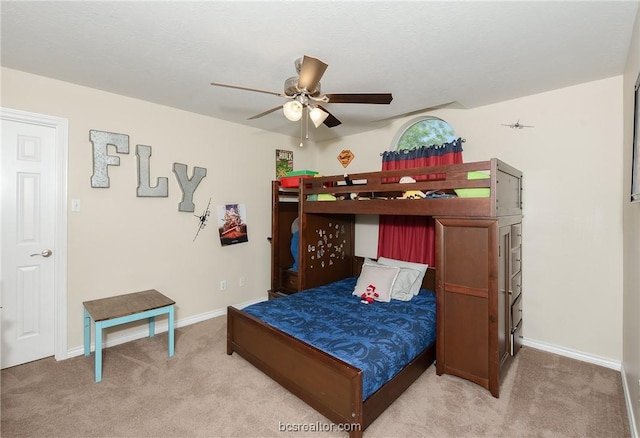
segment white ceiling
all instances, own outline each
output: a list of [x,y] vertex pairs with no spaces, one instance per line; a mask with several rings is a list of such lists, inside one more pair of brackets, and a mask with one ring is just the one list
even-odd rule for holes
[[324,107],[344,123],[334,128],[310,126],[310,138],[316,141],[339,137],[376,128],[386,122],[374,122],[452,102],[459,108],[470,108],[623,74],[639,1],[494,1],[367,1],[257,1],[168,1],[104,2],[1,1],[1,66],[128,96],[296,137],[300,136],[300,124],[286,120],[280,110],[255,120],[246,119],[287,101],[279,96],[210,86],[213,81],[282,93],[285,79],[295,75],[294,60],[306,54],[321,59],[329,65],[321,81],[322,92],[391,92],[394,98],[390,105],[328,104]]

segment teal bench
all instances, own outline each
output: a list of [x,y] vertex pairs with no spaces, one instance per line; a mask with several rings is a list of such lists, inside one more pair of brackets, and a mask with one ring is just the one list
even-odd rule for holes
[[103,329],[114,326],[144,319],[149,319],[149,337],[153,337],[155,333],[155,316],[168,314],[168,357],[174,357],[174,308],[175,302],[154,289],[145,291],[83,302],[84,310],[84,356],[90,356],[91,328],[91,318],[95,325],[95,382],[100,382],[102,378],[102,357]]

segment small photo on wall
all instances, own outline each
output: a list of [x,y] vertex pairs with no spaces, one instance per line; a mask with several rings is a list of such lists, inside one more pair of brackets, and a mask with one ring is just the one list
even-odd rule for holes
[[246,208],[244,204],[229,204],[225,205],[217,205],[217,213],[220,239],[222,246],[226,246],[249,241],[248,239],[246,220]]
[[276,178],[280,178],[286,176],[288,171],[289,172],[293,171],[293,151],[283,150],[278,149],[276,152]]

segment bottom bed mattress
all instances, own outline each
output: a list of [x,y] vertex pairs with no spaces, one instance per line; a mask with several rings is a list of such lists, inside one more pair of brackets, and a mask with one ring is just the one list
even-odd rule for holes
[[278,299],[266,301],[246,307],[242,310],[274,327],[356,367],[363,371],[363,401],[398,373],[423,350],[435,342],[436,312],[435,293],[424,289],[410,301],[375,302],[371,304],[363,304],[357,296],[352,295],[357,278],[353,277]]

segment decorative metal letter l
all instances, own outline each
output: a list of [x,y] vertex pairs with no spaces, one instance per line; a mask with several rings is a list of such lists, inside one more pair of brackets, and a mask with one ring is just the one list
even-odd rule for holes
[[150,186],[150,166],[151,146],[137,145],[136,148],[136,155],[138,159],[138,178],[137,197],[168,197],[168,177],[159,177],[157,180],[157,185],[153,187]]

